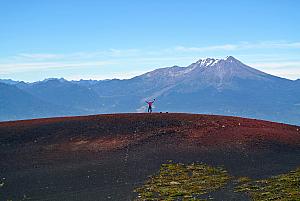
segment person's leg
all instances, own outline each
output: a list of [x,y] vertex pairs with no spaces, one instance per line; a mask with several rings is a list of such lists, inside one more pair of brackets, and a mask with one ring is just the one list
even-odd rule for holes
[[148,107],[148,114],[150,111],[150,107]]

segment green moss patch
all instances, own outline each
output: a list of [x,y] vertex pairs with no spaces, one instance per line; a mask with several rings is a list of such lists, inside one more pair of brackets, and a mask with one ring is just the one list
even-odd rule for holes
[[228,182],[229,178],[227,171],[219,167],[216,168],[203,164],[196,163],[185,165],[186,164],[170,163],[168,164],[163,164],[157,174],[149,178],[142,187],[136,188],[135,191],[139,194],[135,201],[146,200],[189,200],[205,200],[203,199],[199,199],[199,195],[203,195],[216,190],[224,186]]
[[236,188],[236,192],[244,192],[248,193],[253,201],[262,201],[273,200],[292,201],[296,201],[300,200],[300,168],[297,169],[289,173],[276,176],[266,179],[262,180],[254,181],[253,182],[249,181],[243,184],[241,184]]

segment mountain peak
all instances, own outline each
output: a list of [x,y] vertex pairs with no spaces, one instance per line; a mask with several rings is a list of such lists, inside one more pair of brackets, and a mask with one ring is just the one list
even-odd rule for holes
[[225,61],[231,63],[236,62],[241,63],[239,60],[232,56],[227,56],[225,59]]
[[232,56],[228,56],[224,59],[228,61],[233,60],[238,60]]
[[229,56],[224,57],[226,58],[209,58],[211,57],[203,58],[199,59],[198,62],[201,61],[218,61],[223,60],[228,61],[235,60],[239,61],[234,57],[229,55]]
[[227,56],[227,57],[220,59],[212,58],[208,58],[200,59],[195,63],[194,64],[198,65],[196,66],[207,67],[214,66],[219,63],[222,62],[229,62],[227,63],[239,62],[239,60],[238,60],[232,56]]
[[45,79],[42,81],[39,82],[50,82],[48,81],[53,82],[61,82],[59,83],[67,82],[67,80],[63,78],[49,78]]

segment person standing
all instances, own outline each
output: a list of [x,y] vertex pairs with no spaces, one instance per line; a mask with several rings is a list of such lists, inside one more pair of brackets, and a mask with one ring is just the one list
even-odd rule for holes
[[152,106],[155,101],[155,99],[152,100],[154,101],[145,101],[148,105],[148,113],[152,113]]

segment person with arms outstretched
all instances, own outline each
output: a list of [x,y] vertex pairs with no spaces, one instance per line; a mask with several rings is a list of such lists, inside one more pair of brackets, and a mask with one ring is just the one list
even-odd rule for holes
[[155,99],[152,100],[154,101],[145,101],[148,105],[148,113],[152,113],[152,105],[155,101]]

